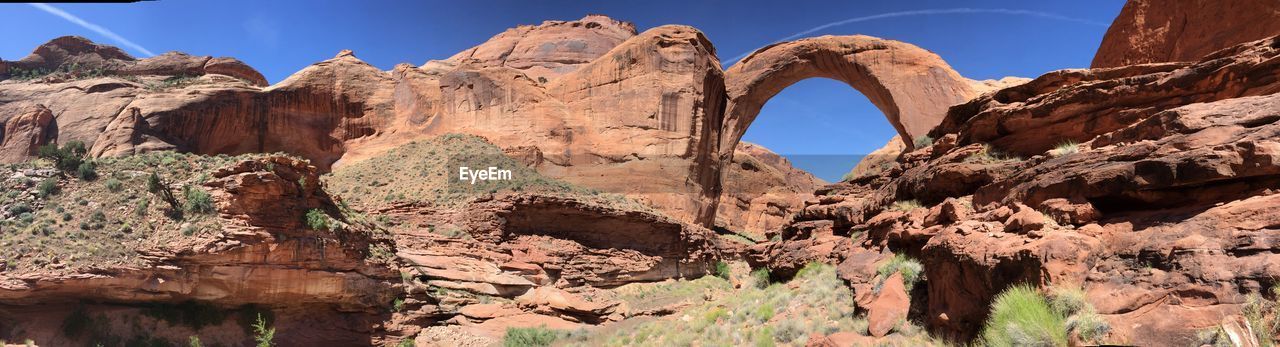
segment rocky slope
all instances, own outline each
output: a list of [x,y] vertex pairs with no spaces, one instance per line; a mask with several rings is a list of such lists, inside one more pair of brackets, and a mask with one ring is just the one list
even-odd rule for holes
[[[358,321],[374,321],[394,295],[389,281],[397,276],[385,267],[390,242],[360,225],[350,224],[317,183],[316,169],[303,161],[283,156],[258,156],[213,160],[187,156],[153,155],[100,163],[100,179],[59,179],[56,170],[24,169],[5,182],[9,200],[7,213],[30,210],[5,221],[5,271],[0,274],[0,303],[9,314],[0,323],[0,337],[11,341],[29,338],[50,345],[137,340],[180,341],[199,334],[207,343],[240,344],[248,334],[223,317],[239,312],[262,311],[274,316],[282,330],[280,343],[303,344],[327,340],[354,343],[367,340],[371,330]],[[161,195],[147,192],[147,178],[151,172],[163,175],[159,189],[179,190],[185,205],[169,206]],[[330,225],[320,230],[302,223],[308,210],[323,215]],[[53,193],[27,183],[41,176],[54,185]],[[312,336],[304,332],[309,324],[324,326]],[[329,317],[310,324],[300,317]],[[208,207],[200,207],[197,196],[204,196]],[[202,325],[224,326],[202,332]],[[284,333],[285,326],[294,326],[295,332]],[[27,197],[23,187],[36,191]],[[80,326],[69,332],[67,324]],[[148,333],[157,326],[167,328]]]
[[767,232],[779,230],[792,214],[803,207],[803,201],[809,197],[814,189],[826,183],[808,173],[792,167],[787,159],[759,145],[743,142],[736,148],[732,162],[726,169],[721,198],[716,216],[716,227],[759,241],[764,240]]
[[784,229],[782,242],[757,246],[755,260],[783,276],[814,260],[836,263],[859,297],[871,298],[877,274],[870,269],[891,254],[906,254],[923,262],[926,290],[912,297],[912,305],[923,305],[919,318],[941,336],[968,340],[983,328],[994,296],[1015,283],[1029,283],[1040,286],[1082,285],[1090,302],[1111,328],[1098,342],[1149,345],[1192,345],[1202,343],[1200,331],[1217,327],[1229,315],[1240,314],[1246,293],[1264,291],[1274,285],[1273,253],[1265,235],[1274,232],[1280,127],[1280,84],[1277,78],[1280,38],[1274,37],[1228,48],[1193,62],[1054,72],[951,108],[942,124],[929,133],[937,139],[931,146],[904,153],[886,170],[818,190],[819,196]]
[[[309,159],[322,171],[366,159],[414,140],[453,132],[479,135],[536,161],[539,172],[576,184],[630,196],[683,221],[713,227],[723,178],[739,138],[767,98],[798,79],[817,76],[846,76],[848,71],[863,71],[846,79],[876,101],[906,138],[919,137],[939,121],[945,106],[966,100],[999,81],[975,82],[959,76],[936,55],[905,43],[862,36],[813,38],[765,48],[728,73],[722,70],[710,41],[694,27],[665,25],[637,33],[631,24],[593,15],[576,21],[554,21],[512,29],[447,60],[427,62],[418,68],[404,63],[387,72],[376,69],[346,50],[268,87],[252,69],[231,59],[187,56],[177,52],[140,60],[76,37],[56,38],[19,62],[4,62],[7,72],[0,75],[0,117],[13,132],[5,134],[2,157],[12,163],[32,156],[31,146],[77,140],[88,144],[94,157],[119,156],[164,149],[203,154],[235,154],[284,151]],[[834,66],[824,61],[850,49],[860,50]],[[44,124],[34,107],[49,108],[52,119]],[[946,84],[946,88],[919,88],[932,83]]]
[[[756,344],[804,345],[998,343],[1001,333],[1053,345],[1112,344],[1156,345],[1259,344],[1274,342],[1280,306],[1274,305],[1280,172],[1280,36],[1236,44],[1203,56],[1158,58],[1155,63],[1051,72],[1031,80],[972,81],[954,72],[939,56],[910,44],[864,36],[808,38],[764,47],[726,71],[721,68],[710,40],[691,26],[666,25],[639,32],[630,24],[596,15],[512,29],[448,59],[381,71],[345,51],[269,87],[253,69],[233,60],[171,53],[143,60],[75,37],[57,38],[20,61],[0,61],[0,158],[6,161],[0,209],[0,339],[45,344],[174,344],[196,336],[211,344],[246,345],[254,319],[265,315],[281,345],[480,345],[561,338],[585,345]],[[761,147],[738,143],[764,102],[790,84],[810,77],[836,77],[868,95],[901,134],[838,183],[823,186]],[[999,311],[1009,292],[1025,292],[1055,306],[1046,336],[1029,334]],[[510,168],[514,179],[472,185],[452,178],[458,165]],[[1162,8],[1135,1],[1116,23],[1157,24]],[[1209,47],[1196,37],[1169,33],[1174,47]],[[1117,27],[1107,35],[1142,42],[1164,42]],[[1056,311],[1072,289],[1071,315]],[[1246,37],[1250,29],[1225,29],[1222,37]],[[716,226],[754,239],[715,235]],[[1169,19],[1219,15],[1175,12]],[[1222,17],[1243,18],[1229,6]],[[55,143],[72,154],[49,153]]]

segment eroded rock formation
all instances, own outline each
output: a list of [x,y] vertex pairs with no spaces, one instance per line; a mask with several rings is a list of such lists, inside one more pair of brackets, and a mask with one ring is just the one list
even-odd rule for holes
[[[930,134],[937,139],[932,146],[903,153],[886,169],[818,190],[818,197],[782,231],[783,242],[756,246],[754,259],[785,275],[806,259],[839,263],[841,274],[862,298],[881,277],[867,268],[883,262],[885,253],[907,254],[923,262],[928,295],[913,295],[913,304],[926,305],[923,316],[938,334],[966,341],[982,328],[994,296],[1017,282],[1043,286],[1084,286],[1088,300],[1110,324],[1108,343],[1166,345],[1199,344],[1198,331],[1214,328],[1241,310],[1245,294],[1274,286],[1275,266],[1267,233],[1274,232],[1276,186],[1280,188],[1280,145],[1275,140],[1280,133],[1280,85],[1275,64],[1280,53],[1280,36],[1223,49],[1196,62],[1052,72],[1023,85],[1007,88],[951,108],[942,124]],[[823,235],[849,235],[824,242]]]
[[1137,64],[1198,61],[1203,56],[1234,45],[1280,34],[1280,3],[1268,0],[1233,0],[1223,1],[1201,0],[1136,0],[1127,2],[1108,30],[1092,62],[1092,68],[1118,67]]

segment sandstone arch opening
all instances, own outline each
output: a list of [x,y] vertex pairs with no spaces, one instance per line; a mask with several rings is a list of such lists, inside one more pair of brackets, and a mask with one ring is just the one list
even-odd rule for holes
[[966,101],[976,94],[969,81],[958,74],[936,54],[907,43],[859,35],[849,36],[825,36],[780,43],[761,48],[728,69],[725,73],[727,103],[718,151],[722,162],[729,162],[736,146],[765,103],[788,86],[809,78],[822,77],[844,82],[867,97],[882,113],[903,139],[914,139],[924,135],[939,123],[950,106]]
[[827,182],[838,182],[866,154],[883,146],[898,134],[879,109],[866,97],[843,82],[826,78],[810,78],[798,82],[788,87],[764,104],[752,125],[745,132],[735,151],[740,152],[749,150],[747,144],[759,145],[786,159],[791,167]]

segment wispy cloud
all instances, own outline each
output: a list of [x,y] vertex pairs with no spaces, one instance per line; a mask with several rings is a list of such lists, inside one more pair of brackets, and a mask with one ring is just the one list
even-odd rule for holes
[[40,3],[31,3],[29,5],[48,13],[62,18],[72,23],[106,37],[137,52],[141,52],[147,56],[154,56],[155,54],[149,50],[101,26],[91,23],[51,5]]
[[[1086,19],[1072,17],[1046,12],[1027,10],[994,8],[996,9],[968,8],[950,8],[948,9],[932,9],[892,12],[846,19],[828,23],[811,28],[780,39],[774,42],[787,41],[802,37],[828,28],[860,22],[889,18],[928,15],[961,14],[997,14],[1031,16],[1049,19],[1073,22],[1095,26],[1107,27],[1108,24]],[[725,65],[730,65],[750,55],[753,51],[744,53],[729,60]]]

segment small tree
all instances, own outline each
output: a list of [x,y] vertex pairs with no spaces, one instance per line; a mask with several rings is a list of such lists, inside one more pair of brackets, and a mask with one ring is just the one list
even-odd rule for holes
[[81,179],[87,181],[97,180],[98,175],[96,171],[96,163],[92,161],[82,161],[78,166],[76,170],[76,176]]
[[307,227],[313,230],[324,231],[330,230],[330,224],[328,215],[319,209],[310,209],[305,215],[304,219]]
[[273,346],[275,328],[271,327],[268,327],[266,320],[265,321],[260,313],[256,319],[256,321],[253,326],[254,333],[254,337],[257,347],[269,347]]
[[182,211],[182,207],[170,188],[157,173],[152,172],[147,181],[147,187],[148,191],[156,195],[169,204],[172,211],[178,212]]
[[71,173],[77,171],[81,166],[83,162],[83,157],[88,153],[83,143],[79,141],[70,141],[60,148],[55,144],[47,144],[39,147],[37,153],[38,157],[48,159],[54,162],[56,168],[65,173]]
[[186,200],[184,207],[184,210],[191,213],[201,213],[201,214],[213,212],[214,208],[211,196],[207,192],[202,189],[191,186],[184,186],[184,196]]

